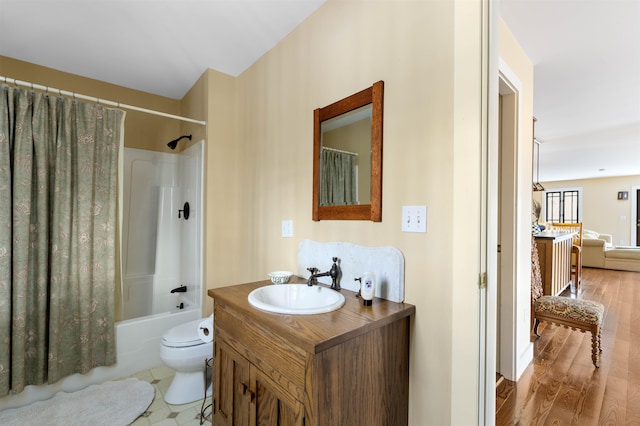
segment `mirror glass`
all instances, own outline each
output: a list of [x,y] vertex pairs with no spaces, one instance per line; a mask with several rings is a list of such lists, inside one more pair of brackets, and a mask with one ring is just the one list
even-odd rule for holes
[[325,107],[314,110],[314,137],[313,220],[339,219],[348,220],[364,220],[381,221],[381,182],[383,82],[381,81],[364,90]]
[[368,105],[325,121],[321,122],[320,187],[320,206],[327,206],[371,204],[371,132],[372,104]]

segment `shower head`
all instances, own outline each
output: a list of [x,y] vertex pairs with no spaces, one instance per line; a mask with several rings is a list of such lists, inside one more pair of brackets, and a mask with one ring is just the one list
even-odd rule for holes
[[188,138],[190,140],[192,139],[192,135],[183,135],[176,139],[169,142],[167,145],[170,149],[175,150],[176,147],[178,142],[182,139],[184,138]]

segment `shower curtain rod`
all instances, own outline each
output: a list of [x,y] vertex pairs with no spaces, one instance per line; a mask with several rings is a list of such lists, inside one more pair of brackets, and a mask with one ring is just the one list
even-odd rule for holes
[[3,76],[0,76],[0,82],[31,88],[33,90],[39,90],[47,92],[55,92],[62,96],[66,96],[89,101],[103,105],[132,110],[179,120],[202,125],[206,125],[206,121],[197,120],[157,111],[134,106],[90,96],[80,94],[59,89],[32,83]]
[[358,153],[343,150],[327,147],[322,147],[322,149],[335,152],[352,155],[357,156],[358,156]]

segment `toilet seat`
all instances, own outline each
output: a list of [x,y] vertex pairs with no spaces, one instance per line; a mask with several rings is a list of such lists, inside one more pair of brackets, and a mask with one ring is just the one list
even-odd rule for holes
[[198,319],[172,328],[164,333],[162,337],[162,345],[168,347],[182,348],[202,345],[206,344],[198,335],[198,325],[203,320]]

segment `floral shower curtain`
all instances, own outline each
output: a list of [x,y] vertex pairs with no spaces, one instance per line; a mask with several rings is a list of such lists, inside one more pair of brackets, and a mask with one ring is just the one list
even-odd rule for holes
[[346,153],[323,148],[321,155],[321,170],[320,183],[321,187],[320,194],[320,206],[329,206],[350,205],[357,204],[357,195],[355,173],[355,164],[356,158],[354,154]]
[[124,112],[96,105],[7,86],[0,86],[0,396],[20,392],[28,385],[52,383],[74,373],[86,373],[94,367],[115,364],[114,310],[113,306],[115,280],[118,156],[123,134]]

